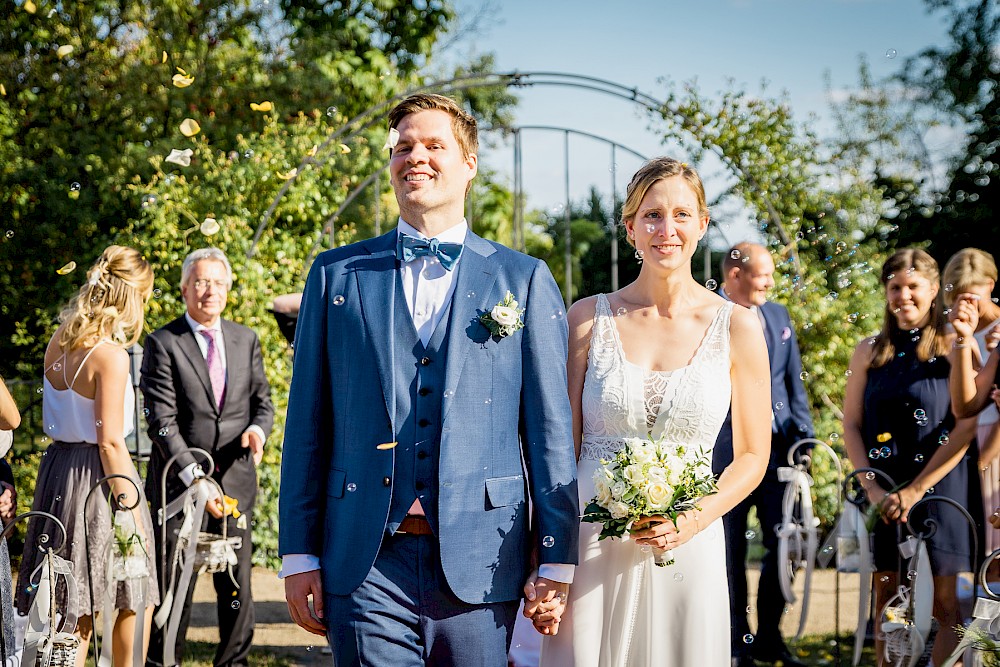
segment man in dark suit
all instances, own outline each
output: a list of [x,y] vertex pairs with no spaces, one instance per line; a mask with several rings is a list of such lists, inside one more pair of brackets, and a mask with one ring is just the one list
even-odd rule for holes
[[[210,516],[206,530],[221,534],[223,519],[229,535],[243,538],[232,573],[238,589],[227,571],[214,575],[221,638],[214,661],[214,665],[246,665],[252,641],[255,618],[251,590],[251,519],[257,488],[256,467],[261,461],[265,441],[274,421],[269,385],[264,373],[260,343],[254,331],[221,318],[233,277],[226,255],[214,247],[192,252],[183,262],[181,288],[187,313],[146,337],[140,385],[144,395],[152,449],[146,483],[156,526],[157,567],[162,568],[164,549],[166,553],[167,573],[159,572],[160,581],[169,584],[183,512],[167,520],[166,544],[161,544],[158,510],[183,493],[202,474],[199,460],[183,452],[192,447],[210,452],[216,464],[211,474],[227,495],[238,500],[239,519],[225,515],[220,497],[212,492],[205,506]],[[147,665],[179,664],[183,655],[195,577],[186,591],[175,591],[175,603],[184,605],[173,650],[164,646],[166,624],[152,629]],[[161,479],[170,458],[182,453],[167,473],[167,498],[161,498]]]
[[[732,301],[756,312],[764,330],[770,360],[772,408],[773,413],[771,453],[765,477],[758,488],[743,502],[724,517],[730,587],[733,666],[752,667],[754,659],[764,662],[781,662],[787,667],[796,667],[803,664],[791,655],[781,636],[779,628],[784,606],[784,598],[779,584],[778,540],[774,527],[782,522],[782,504],[785,483],[778,481],[777,468],[787,465],[788,449],[800,439],[814,437],[807,395],[801,378],[802,364],[796,338],[787,308],[766,300],[768,291],[773,287],[774,264],[769,252],[760,245],[743,242],[730,249],[722,263],[724,282],[719,293]],[[757,508],[765,554],[763,558],[757,596],[757,635],[750,634],[747,616],[748,595],[745,564],[747,551],[747,516],[752,506]],[[717,439],[713,454],[713,471],[718,475],[733,460],[731,422],[728,417]]]

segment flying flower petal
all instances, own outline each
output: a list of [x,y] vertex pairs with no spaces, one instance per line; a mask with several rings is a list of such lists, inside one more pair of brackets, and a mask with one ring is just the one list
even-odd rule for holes
[[298,172],[297,168],[293,168],[288,172],[284,174],[280,173],[277,174],[278,177],[284,180],[288,180],[295,177]]
[[188,137],[192,137],[198,134],[201,129],[197,121],[187,117],[180,125],[179,129],[184,136]]
[[193,150],[189,148],[184,150],[172,149],[169,155],[165,158],[165,162],[176,164],[183,166],[189,166],[191,162],[191,158],[193,154]]
[[214,217],[206,217],[204,221],[201,224],[200,229],[201,233],[207,236],[213,235],[220,231],[221,227],[220,225]]
[[6,90],[3,84],[0,84],[0,96],[6,96]]
[[390,128],[386,141],[383,147],[383,150],[388,149],[390,150],[394,148],[398,142],[400,134],[396,128]]
[[172,76],[172,82],[175,87],[181,88],[185,88],[191,85],[194,81],[194,77],[187,76],[179,73]]
[[317,153],[318,149],[318,145],[313,144],[315,145],[307,152],[307,156],[312,157],[314,157]]
[[36,6],[32,0],[25,0],[24,4],[22,5],[24,10],[33,15],[36,11]]
[[166,63],[168,59],[168,55],[165,49],[162,53],[161,63],[164,64]]
[[350,147],[345,144],[342,143],[338,145],[340,149],[342,153],[342,154],[346,154],[351,152],[351,151]]
[[63,58],[70,55],[74,50],[74,46],[67,44],[59,47],[56,52],[58,57]]
[[176,67],[177,72],[185,76],[188,76],[188,73],[184,69],[180,67]]
[[250,103],[250,107],[253,111],[264,112],[268,112],[273,110],[273,106],[272,102],[268,101],[263,101],[260,103]]
[[55,272],[59,275],[66,275],[70,273],[75,270],[76,266],[75,261],[71,261],[60,268]]

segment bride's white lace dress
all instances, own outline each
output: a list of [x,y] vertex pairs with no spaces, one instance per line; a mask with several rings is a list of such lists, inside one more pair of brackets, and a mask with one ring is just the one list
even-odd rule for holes
[[[580,560],[558,635],[544,639],[541,662],[544,667],[727,667],[730,663],[730,623],[724,535],[721,519],[716,521],[674,552],[674,566],[654,567],[653,555],[629,540],[607,539],[598,542],[601,524],[581,523]],[[607,297],[599,294],[582,398],[583,439],[578,471],[581,509],[595,496],[592,478],[601,458],[608,458],[624,445],[623,438],[661,438],[705,450],[709,459],[731,401],[729,324],[733,303],[722,303],[689,365],[673,371],[654,373],[627,361]]]

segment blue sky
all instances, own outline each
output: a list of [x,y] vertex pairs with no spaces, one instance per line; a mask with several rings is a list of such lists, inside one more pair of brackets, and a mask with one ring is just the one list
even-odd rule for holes
[[[467,37],[447,56],[453,60],[471,52],[494,52],[498,71],[558,71],[609,79],[662,99],[668,89],[663,79],[679,84],[694,80],[704,95],[727,88],[729,79],[751,92],[759,92],[762,80],[768,81],[767,94],[786,92],[794,113],[806,122],[814,113],[821,132],[830,130],[825,75],[828,71],[834,88],[848,88],[856,84],[859,59],[864,54],[876,78],[898,71],[906,57],[945,40],[947,27],[941,14],[929,15],[922,0],[604,0],[497,0],[483,28],[473,37]],[[608,96],[563,88],[519,89],[522,102],[516,116],[519,125],[554,125],[597,134],[648,156],[671,153],[631,104]],[[524,135],[524,170],[529,207],[552,209],[564,200],[563,138],[561,133],[533,131]],[[580,199],[594,182],[606,193],[610,188],[610,149],[604,143],[580,138],[570,138],[571,198]],[[509,173],[513,157],[509,146],[500,146],[479,156],[485,164]],[[619,193],[640,162],[623,155],[617,160]],[[483,5],[479,0],[457,0],[458,11],[465,16]],[[703,170],[711,198],[712,169],[707,164]]]

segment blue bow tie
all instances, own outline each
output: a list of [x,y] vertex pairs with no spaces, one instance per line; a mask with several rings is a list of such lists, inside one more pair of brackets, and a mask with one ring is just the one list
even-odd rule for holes
[[424,256],[436,257],[445,270],[452,271],[461,254],[464,245],[457,243],[440,242],[437,238],[425,239],[402,233],[398,237],[396,255],[399,260],[405,263],[409,262],[416,258]]

